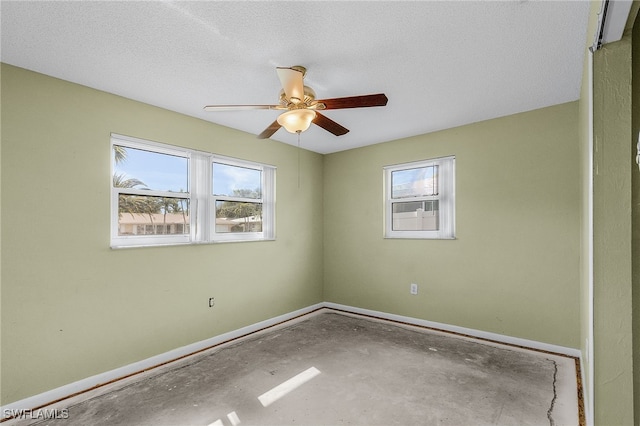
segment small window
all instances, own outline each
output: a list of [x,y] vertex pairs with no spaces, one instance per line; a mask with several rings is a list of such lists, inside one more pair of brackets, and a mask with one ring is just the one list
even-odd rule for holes
[[385,181],[385,238],[405,238],[450,239],[455,238],[455,157],[448,157],[405,164],[384,167]]
[[166,145],[112,134],[112,224],[111,247],[199,243],[207,242],[275,239],[275,167]]

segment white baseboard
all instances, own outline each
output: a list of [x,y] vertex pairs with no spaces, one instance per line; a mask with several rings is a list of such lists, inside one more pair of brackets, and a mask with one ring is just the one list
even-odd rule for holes
[[106,372],[83,379],[0,407],[3,419],[6,412],[12,412],[35,409],[69,397],[167,363],[234,339],[250,334],[323,308],[333,309],[350,313],[363,315],[451,332],[502,343],[561,354],[573,357],[580,358],[581,352],[577,349],[548,344],[509,336],[398,315],[328,302],[323,302],[273,318],[179,348]]
[[52,403],[89,390],[101,385],[106,384],[175,360],[234,339],[250,334],[309,313],[324,307],[323,302],[296,311],[250,325],[245,327],[185,346],[112,370],[83,379],[0,407],[0,420],[4,419],[7,413],[17,412],[19,410],[29,410],[48,405]]
[[489,332],[446,324],[382,312],[328,302],[324,302],[324,307],[359,314],[420,326],[427,327],[440,330],[474,337],[495,342],[543,351],[551,352],[577,358],[581,357],[581,351],[578,349],[555,345]]

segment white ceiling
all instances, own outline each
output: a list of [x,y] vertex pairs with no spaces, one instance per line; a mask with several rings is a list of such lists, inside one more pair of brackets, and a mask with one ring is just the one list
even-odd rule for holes
[[[1,61],[258,135],[277,118],[278,110],[203,112],[206,104],[277,104],[280,86],[275,67],[301,65],[308,69],[305,84],[314,88],[319,99],[385,92],[390,102],[384,107],[325,111],[326,116],[352,130],[339,138],[314,125],[301,136],[301,146],[322,154],[403,138],[579,99],[589,6],[589,1],[319,1],[145,2],[119,1],[45,2],[1,1]],[[298,138],[281,128],[271,139],[295,145]]]

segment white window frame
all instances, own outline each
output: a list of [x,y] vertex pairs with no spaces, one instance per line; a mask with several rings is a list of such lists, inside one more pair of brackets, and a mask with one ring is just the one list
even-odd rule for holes
[[[238,241],[254,241],[275,240],[275,182],[276,168],[270,165],[164,144],[112,133],[110,149],[111,163],[111,248],[212,243]],[[212,193],[212,166],[214,162],[238,166],[262,171],[262,199],[250,199],[251,202],[261,202],[263,213],[262,232],[215,233],[215,198]],[[184,193],[151,190],[120,188],[113,187],[112,178],[114,173],[113,150],[114,145],[127,147],[187,158],[189,171],[188,192]],[[118,200],[121,193],[137,195],[183,198],[189,201],[190,216],[189,220],[190,234],[162,235],[147,235],[125,236],[118,235]]]
[[[257,199],[232,196],[225,196],[213,195],[213,191],[210,191],[209,211],[213,221],[213,226],[210,226],[210,238],[214,241],[238,241],[255,240],[272,239],[273,226],[267,226],[265,229],[265,223],[271,223],[275,204],[275,186],[271,182],[275,183],[274,168],[235,159],[213,155],[211,161],[209,168],[211,172],[214,163],[222,164],[261,171],[261,198]],[[262,231],[258,232],[241,232],[237,233],[229,232],[217,232],[215,225],[216,201],[228,201],[258,203],[262,204]],[[210,179],[211,184],[214,182]]]
[[[384,175],[384,198],[385,202],[384,215],[384,238],[426,239],[455,239],[455,156],[443,157],[387,166],[383,167]],[[420,201],[428,200],[439,200],[439,229],[434,231],[402,230],[393,230],[393,203]],[[392,198],[392,172],[438,165],[438,194],[432,196]]]

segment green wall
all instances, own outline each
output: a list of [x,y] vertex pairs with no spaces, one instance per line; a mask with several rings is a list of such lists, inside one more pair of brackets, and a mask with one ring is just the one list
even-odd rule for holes
[[[2,159],[2,219],[1,402],[5,404],[232,330],[308,306],[322,301],[323,269],[322,255],[323,201],[317,194],[323,187],[323,156],[304,150],[300,156],[300,184],[298,188],[298,152],[295,147],[271,141],[257,140],[255,136],[3,64],[1,69]],[[110,218],[110,132],[271,164],[277,166],[277,241],[111,250],[109,246]],[[216,306],[210,310],[207,298],[216,297]]]
[[[324,297],[327,301],[387,312],[575,348],[580,347],[579,257],[580,253],[580,168],[578,126],[578,103],[574,102],[439,132],[333,154],[325,156],[324,189],[324,242],[325,276]],[[383,238],[383,166],[447,155],[456,155],[456,213],[457,240],[404,240]],[[419,283],[419,295],[409,295],[409,284]]]
[[632,140],[631,81],[631,37],[627,33],[621,41],[605,45],[594,54],[594,155],[594,204],[593,208],[594,226],[594,253],[593,257],[594,283],[594,368],[595,394],[594,420],[597,425],[624,425],[633,423],[632,298],[631,216],[631,183],[632,161],[630,145]]

